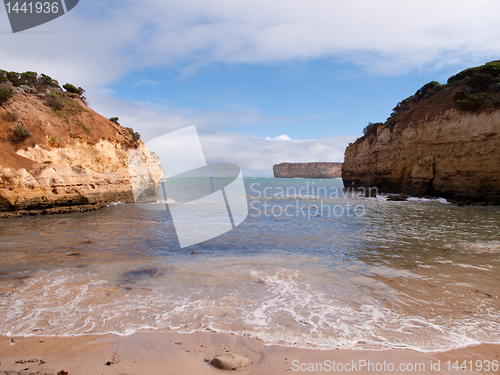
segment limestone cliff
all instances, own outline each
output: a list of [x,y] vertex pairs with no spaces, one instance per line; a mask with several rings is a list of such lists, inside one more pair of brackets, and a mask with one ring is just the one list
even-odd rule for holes
[[134,153],[140,152],[143,160],[153,173],[157,184],[163,173],[156,157],[149,152],[136,133],[101,116],[88,107],[80,94],[62,91],[54,80],[52,85],[16,85],[11,82],[3,83],[0,91],[10,90],[13,95],[0,108],[0,216],[14,216],[24,214],[53,213],[79,211],[99,208],[112,202],[134,202],[128,168],[129,157]]
[[492,62],[480,67],[468,69],[450,78],[445,86],[434,82],[426,85],[413,96],[398,104],[393,113],[385,123],[369,124],[364,135],[346,149],[342,172],[345,187],[373,186],[384,192],[404,193],[417,196],[427,195],[440,196],[463,203],[483,202],[493,204],[500,204],[500,62]]
[[273,165],[273,169],[274,177],[279,178],[341,178],[341,173],[342,163],[330,162],[312,162],[308,163],[282,163]]

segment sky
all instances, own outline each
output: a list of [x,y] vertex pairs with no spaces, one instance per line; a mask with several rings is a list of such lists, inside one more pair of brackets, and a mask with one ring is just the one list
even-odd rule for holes
[[414,93],[426,83],[435,80],[445,84],[448,77],[468,67],[480,65],[500,58],[500,2],[496,0],[421,0],[417,1],[395,0],[310,0],[306,1],[286,0],[139,0],[80,0],[79,4],[64,16],[32,29],[12,34],[5,9],[0,9],[0,69],[20,72],[29,70],[50,75],[62,84],[68,82],[84,88],[91,108],[106,117],[119,117],[121,124],[137,131],[145,142],[174,130],[196,124],[206,159],[210,162],[225,162],[237,164],[245,176],[272,176],[272,164],[283,162],[342,161],[346,146],[360,136],[368,122],[384,122],[398,102]]

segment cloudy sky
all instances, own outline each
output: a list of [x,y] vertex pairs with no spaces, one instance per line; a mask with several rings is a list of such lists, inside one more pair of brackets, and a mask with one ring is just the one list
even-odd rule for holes
[[284,161],[342,161],[345,147],[359,136],[368,122],[384,121],[397,103],[431,80],[445,82],[448,77],[465,68],[500,58],[500,2],[496,0],[423,0],[415,1],[393,0],[310,0],[306,1],[286,0],[139,0],[80,0],[79,4],[69,13],[51,22],[26,31],[12,34],[5,9],[0,11],[0,69],[43,72],[64,83],[69,82],[85,88],[91,107],[106,117],[118,116],[122,125],[134,128],[147,141],[170,131],[193,125],[197,126],[206,157],[209,161],[232,162],[239,165],[247,177],[272,175],[272,165]]

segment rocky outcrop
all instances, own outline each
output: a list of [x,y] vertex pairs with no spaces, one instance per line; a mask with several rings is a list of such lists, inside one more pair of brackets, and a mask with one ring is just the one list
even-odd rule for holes
[[[416,196],[430,195],[443,197],[463,203],[485,202],[492,204],[500,204],[500,100],[500,85],[494,73],[481,72],[482,88],[475,87],[475,71],[469,71],[472,75],[464,76],[463,72],[449,80],[448,85],[432,85],[434,91],[429,95],[422,94],[425,86],[413,96],[398,104],[393,114],[385,124],[370,124],[365,130],[365,135],[352,144],[346,150],[342,171],[344,187],[377,187],[381,192],[400,193]],[[463,93],[468,93],[469,104],[464,104]],[[485,91],[476,95],[477,90]],[[500,63],[497,72],[500,76]],[[471,107],[473,101],[477,107]]]
[[273,166],[274,177],[279,178],[341,178],[341,173],[342,163],[332,162],[312,162],[308,163],[282,163],[274,165]]
[[56,108],[44,97],[36,96],[37,91],[24,90],[15,94],[7,103],[0,107],[0,216],[6,217],[25,214],[54,213],[89,210],[98,208],[113,202],[134,202],[129,172],[129,160],[131,156],[140,154],[142,165],[146,166],[149,172],[150,182],[159,183],[163,173],[158,158],[152,155],[134,132],[102,117],[87,106],[79,95],[66,93],[52,86],[50,98],[59,101]]
[[228,352],[224,354],[216,356],[211,360],[211,364],[215,367],[224,370],[228,370],[233,371],[245,367],[250,363],[249,359],[243,356]]

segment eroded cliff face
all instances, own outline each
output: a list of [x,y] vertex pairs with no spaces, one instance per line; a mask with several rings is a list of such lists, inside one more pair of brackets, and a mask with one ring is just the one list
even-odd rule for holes
[[385,123],[369,123],[364,130],[364,135],[346,149],[342,171],[344,187],[376,187],[383,192],[403,193],[418,196],[426,195],[441,196],[462,203],[481,203],[500,204],[500,59],[480,66],[466,69],[449,78],[445,85],[434,81],[427,83],[414,94],[398,103]]
[[461,202],[473,202],[500,203],[500,111],[476,113],[464,112],[453,108],[431,118],[424,117],[418,121],[401,124],[393,127],[379,126],[376,133],[349,146],[346,150],[342,172],[345,186],[374,186],[385,192],[403,193],[416,196],[428,195],[441,196]]
[[341,176],[342,163],[330,162],[312,162],[308,163],[282,163],[274,165],[273,168],[274,177],[279,178],[340,178]]
[[[129,160],[132,155],[140,154],[142,163],[151,177],[148,181],[152,190],[156,190],[163,173],[156,156],[152,155],[134,132],[108,120],[93,111],[76,95],[65,95],[56,91],[64,103],[64,108],[55,110],[47,106],[43,97],[38,97],[33,93],[21,93],[13,97],[8,105],[0,108],[0,216],[14,216],[22,214],[53,213],[79,211],[99,208],[112,202],[134,202],[129,171]],[[26,131],[24,135],[20,133],[19,129]]]

